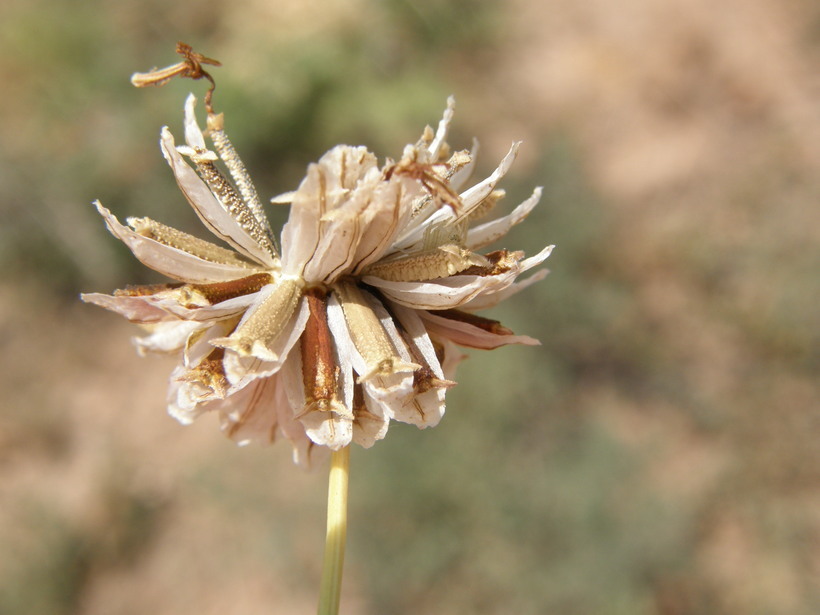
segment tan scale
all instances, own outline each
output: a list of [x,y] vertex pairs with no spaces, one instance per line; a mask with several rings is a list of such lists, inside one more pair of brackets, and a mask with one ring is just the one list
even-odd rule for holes
[[266,272],[260,272],[246,277],[234,280],[204,284],[193,284],[189,285],[204,295],[212,305],[237,297],[257,292],[267,285],[273,282],[273,276]]
[[280,278],[276,283],[276,288],[261,304],[257,306],[253,314],[229,336],[212,340],[213,345],[233,350],[242,356],[253,355],[264,360],[274,360],[278,359],[268,348],[269,344],[275,340],[281,333],[293,314],[302,295],[303,282],[290,278]]
[[207,119],[208,133],[219,156],[225,164],[244,202],[251,211],[259,224],[265,231],[267,235],[272,237],[273,234],[268,221],[265,215],[256,189],[246,169],[234,147],[224,130],[224,115],[222,113],[215,115],[208,115]]
[[304,409],[296,416],[298,418],[312,411],[332,412],[339,416],[352,420],[354,414],[338,399],[339,383],[339,369],[332,337],[327,320],[327,294],[318,288],[307,289],[305,295],[309,311],[308,321],[300,339],[302,360],[302,370],[305,401]]
[[465,220],[471,223],[484,217],[494,209],[499,201],[506,195],[505,190],[501,189],[493,191],[475,207],[471,210],[465,218]]
[[201,177],[218,198],[223,205],[227,207],[230,214],[255,241],[273,256],[276,255],[273,244],[267,231],[260,223],[250,208],[246,204],[233,186],[223,175],[212,161],[198,154],[191,157]]
[[432,249],[418,253],[378,262],[366,268],[363,274],[372,275],[389,281],[402,282],[423,281],[443,278],[454,275],[473,267],[486,267],[489,263],[484,257],[469,250],[454,244],[446,244]]
[[399,356],[392,342],[377,316],[365,299],[364,292],[354,284],[342,283],[334,287],[339,298],[353,343],[370,370],[367,374],[360,374],[359,382],[365,381],[375,376],[388,375],[402,371],[412,371],[418,368],[417,364],[407,363]]
[[253,269],[259,269],[258,265],[231,250],[222,247],[147,218],[128,217],[127,222],[136,233],[170,247],[186,252],[209,262]]

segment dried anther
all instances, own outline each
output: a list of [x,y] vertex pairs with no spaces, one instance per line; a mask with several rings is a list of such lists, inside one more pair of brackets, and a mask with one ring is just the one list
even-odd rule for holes
[[[449,185],[446,177],[450,168],[449,164],[435,163],[420,163],[414,160],[403,160],[386,168],[384,172],[384,180],[389,180],[395,175],[404,175],[419,182],[433,199],[437,200],[442,205],[449,205],[457,214],[462,210],[459,196]],[[436,167],[444,168],[445,176],[439,175]]]
[[182,42],[177,42],[176,53],[183,57],[183,61],[161,69],[154,69],[146,73],[134,73],[131,78],[131,83],[136,87],[161,86],[165,84],[175,77],[189,78],[195,80],[205,78],[210,82],[211,86],[206,94],[205,102],[209,112],[213,112],[211,105],[212,94],[215,88],[215,83],[211,75],[203,69],[202,65],[222,66],[220,62],[193,51],[191,46]]

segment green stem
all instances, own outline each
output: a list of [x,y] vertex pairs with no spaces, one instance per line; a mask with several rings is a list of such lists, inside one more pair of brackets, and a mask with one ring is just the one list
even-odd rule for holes
[[332,452],[329,480],[328,495],[327,530],[318,612],[318,615],[338,615],[339,608],[347,524],[347,502],[349,471],[349,446]]

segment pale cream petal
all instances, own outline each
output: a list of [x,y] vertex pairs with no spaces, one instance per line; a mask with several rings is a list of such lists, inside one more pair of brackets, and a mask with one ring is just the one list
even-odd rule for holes
[[311,164],[308,168],[307,173],[299,188],[293,195],[293,199],[287,223],[283,227],[281,235],[282,263],[284,275],[301,276],[306,265],[313,256],[317,248],[320,238],[320,224],[319,220],[321,216],[319,193],[321,189],[321,173],[317,165]]
[[419,186],[412,184],[407,178],[394,176],[387,182],[378,183],[372,200],[380,206],[367,209],[364,214],[364,222],[366,230],[359,242],[353,262],[354,266],[352,272],[357,275],[366,267],[381,258],[390,249],[394,239],[412,217],[412,201],[422,193]]
[[278,268],[278,260],[257,242],[216,198],[207,185],[187,163],[176,149],[174,139],[167,127],[162,129],[161,149],[173,172],[179,187],[205,226],[214,234],[243,254],[270,269]]
[[311,441],[321,446],[325,446],[332,450],[338,450],[351,443],[353,436],[353,421],[349,418],[344,417],[335,412],[309,412],[298,418],[304,426],[305,432]]
[[164,291],[168,294],[163,297],[161,292],[151,297],[146,297],[149,301],[153,300],[160,307],[180,318],[202,321],[212,321],[234,316],[242,313],[254,303],[258,293],[253,293],[236,297],[213,305],[205,304],[198,306],[193,303],[183,303],[178,297],[187,293],[175,293],[171,291]]
[[186,99],[184,110],[184,131],[186,144],[195,150],[204,151],[208,149],[202,131],[198,125],[194,111],[196,103],[196,97],[190,93]]
[[538,203],[541,197],[542,187],[537,187],[531,196],[514,209],[509,215],[477,226],[468,231],[466,241],[466,247],[472,250],[476,250],[489,244],[505,236],[511,228],[524,220]]
[[270,198],[270,204],[281,205],[285,204],[288,205],[292,203],[295,191],[289,191]]
[[190,424],[203,413],[207,411],[206,402],[218,399],[214,390],[198,382],[193,382],[183,379],[188,370],[182,366],[178,366],[172,371],[168,394],[168,414],[184,425]]
[[325,154],[317,163],[309,165],[306,176],[293,196],[289,219],[282,232],[283,272],[288,275],[304,276],[308,282],[319,282],[327,274],[353,258],[355,251],[355,237],[334,231],[334,227],[345,226],[347,233],[355,232],[353,226],[357,221],[355,215],[368,202],[364,193],[359,201],[339,212],[341,206],[349,202],[354,190],[361,184],[375,183],[379,175],[375,157],[363,147],[337,146]]
[[146,324],[169,320],[194,320],[204,322],[209,322],[237,315],[245,311],[255,300],[255,294],[240,296],[211,306],[205,298],[181,286],[181,288],[165,290],[148,295],[108,295],[97,293],[82,294],[81,299],[86,302],[95,304],[120,314],[134,322]]
[[460,309],[472,311],[478,311],[494,307],[511,296],[527,288],[533,284],[545,278],[549,273],[548,269],[543,269],[534,273],[522,281],[517,281],[506,288],[495,293],[479,296],[460,306]]
[[149,324],[178,319],[159,307],[148,302],[145,297],[116,296],[99,293],[84,293],[79,296],[83,302],[94,304],[119,314],[132,322],[143,324]]
[[[95,205],[102,216],[110,232],[128,246],[137,259],[150,268],[171,278],[192,283],[201,283],[230,280],[244,277],[255,271],[252,264],[243,264],[227,250],[199,239],[187,236],[212,248],[212,260],[207,260],[201,255],[197,255],[145,236],[121,224],[114,215],[97,201]],[[220,260],[221,252],[225,252],[231,259],[225,258]]]
[[483,293],[508,286],[515,278],[514,271],[492,276],[458,275],[430,282],[393,282],[367,275],[362,280],[367,284],[376,287],[389,299],[399,304],[415,309],[434,310],[460,307]]
[[414,376],[414,392],[396,409],[394,418],[403,422],[413,424],[421,428],[436,426],[443,416],[445,408],[445,390],[456,383],[446,380],[433,343],[418,312],[392,302],[389,307],[400,324],[415,361],[424,365]]
[[353,408],[355,418],[352,424],[352,441],[364,448],[370,448],[379,440],[383,439],[387,433],[389,425],[389,417],[385,414],[383,406],[369,395],[365,394],[363,389],[359,384],[356,388],[355,402]]
[[435,136],[428,148],[429,161],[433,162],[438,161],[442,151],[442,149],[445,144],[450,124],[454,115],[455,103],[455,98],[451,95],[447,100],[447,106],[442,119],[439,123]]
[[[277,403],[277,408],[280,428],[283,434],[291,443],[293,447],[293,461],[297,464],[309,468],[319,465],[329,456],[329,449],[317,445],[309,438],[301,421],[295,418],[296,411],[294,409],[292,396],[299,393],[301,375],[301,363],[299,353],[295,352],[290,355],[278,376],[282,384],[278,389],[279,397]],[[297,403],[303,404],[303,399]]]
[[391,303],[389,307],[391,312],[395,315],[413,345],[418,351],[423,358],[426,365],[433,373],[437,378],[444,378],[444,374],[433,344],[427,332],[426,328],[417,311],[408,308],[399,304]]
[[375,168],[361,179],[346,201],[323,217],[322,235],[314,256],[304,271],[305,279],[309,281],[322,281],[329,284],[345,273],[358,272],[367,264],[375,261],[388,250],[395,235],[412,214],[412,200],[421,192],[419,187],[406,177],[397,175],[385,182]]
[[270,377],[257,379],[223,400],[218,400],[207,404],[207,410],[219,412],[221,430],[239,445],[243,446],[253,442],[264,445],[274,443],[279,425],[279,414],[277,405],[280,401],[279,389],[281,386],[276,374]]
[[[371,336],[375,338],[385,335],[395,357],[392,361],[393,373],[379,373],[367,378],[361,378],[356,386],[357,401],[353,401],[354,415],[354,441],[368,447],[386,434],[388,421],[392,418],[415,424],[419,422],[417,415],[412,416],[404,410],[404,403],[408,396],[412,395],[415,372],[422,367],[412,361],[412,357],[390,315],[381,303],[367,293],[361,293],[361,297],[378,320],[380,331],[375,331]],[[369,350],[360,351],[354,343],[351,328],[356,329],[358,325],[350,323],[350,303],[346,312],[337,298],[333,296],[328,307],[328,320],[340,353],[350,356],[355,370],[360,374],[374,374],[373,361],[365,358],[371,354]]]
[[[462,346],[488,350],[511,344],[534,345],[541,345],[539,340],[527,336],[515,335],[506,328],[499,326],[490,330],[465,320],[424,311],[420,311],[419,316],[424,322],[428,331],[438,337],[448,339]],[[490,324],[495,322],[465,313],[463,316]]]
[[497,169],[487,178],[464,192],[460,195],[462,203],[462,208],[459,213],[459,217],[465,217],[489,195],[493,191],[500,180],[504,177],[511,167],[518,153],[521,141],[513,143],[508,153],[502,160]]
[[240,317],[238,314],[234,316],[221,320],[203,323],[207,328],[196,330],[187,340],[183,350],[183,365],[189,369],[194,367],[198,364],[214,351],[214,346],[210,343],[213,339],[225,336],[233,330],[238,322]]
[[190,321],[165,321],[147,326],[150,334],[140,337],[135,337],[131,339],[142,357],[149,353],[168,354],[179,352],[185,348],[191,336],[210,327],[209,323]]
[[[352,191],[351,198],[334,210],[323,216],[320,225],[320,235],[317,247],[306,264],[302,275],[307,283],[331,283],[349,269],[354,260],[358,244],[366,228],[367,221],[364,215],[372,198],[372,189]],[[374,202],[371,209],[375,209],[378,203]]]
[[549,245],[533,256],[525,259],[520,262],[520,271],[524,272],[540,264],[550,256],[555,246],[553,245]]
[[422,393],[409,396],[395,413],[394,420],[414,425],[421,429],[435,427],[443,417],[445,412],[445,388],[436,387]]

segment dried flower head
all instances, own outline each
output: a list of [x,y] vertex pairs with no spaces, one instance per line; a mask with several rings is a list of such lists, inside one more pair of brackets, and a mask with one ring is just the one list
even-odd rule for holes
[[[171,377],[168,412],[185,424],[207,412],[218,412],[223,432],[239,442],[272,442],[279,432],[293,442],[296,462],[307,461],[314,444],[337,450],[353,441],[367,448],[386,435],[390,419],[425,427],[437,425],[445,410],[445,391],[452,386],[454,369],[463,356],[456,346],[491,349],[508,344],[538,344],[473,311],[492,306],[546,275],[543,270],[520,282],[517,277],[545,261],[552,246],[527,259],[521,251],[496,250],[482,255],[479,250],[500,238],[528,215],[540,198],[540,188],[508,214],[485,222],[483,218],[505,194],[496,187],[515,159],[520,143],[514,143],[493,174],[464,190],[474,165],[476,149],[451,153],[446,139],[454,104],[452,97],[436,132],[427,126],[419,142],[406,146],[400,159],[382,164],[365,147],[336,146],[309,167],[298,189],[271,200],[291,205],[278,245],[252,181],[224,131],[223,115],[214,113],[209,102],[213,87],[208,93],[206,133],[197,124],[193,94],[186,100],[184,118],[185,145],[177,145],[167,126],[161,130],[161,148],[179,187],[204,224],[228,249],[145,218],[128,218],[126,226],[97,201],[96,205],[109,230],[127,245],[142,263],[176,281],[160,285],[128,287],[113,294],[83,294],[82,299],[116,312],[145,327],[148,335],[135,339],[139,352],[177,353],[181,358]],[[200,66],[214,61],[182,48],[183,63],[134,78],[142,85],[156,84],[175,75],[212,79]]]

